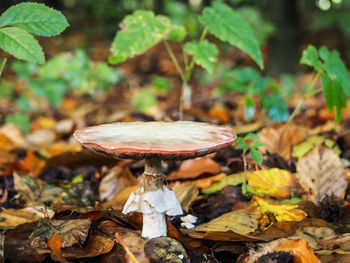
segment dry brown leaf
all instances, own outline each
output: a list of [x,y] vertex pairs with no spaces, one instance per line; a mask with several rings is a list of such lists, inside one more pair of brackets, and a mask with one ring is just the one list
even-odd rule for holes
[[194,200],[195,202],[195,200],[199,194],[199,190],[197,189],[195,184],[187,183],[176,183],[172,188],[172,190],[174,190],[178,199],[180,203],[182,208],[187,212],[188,212],[191,205]]
[[45,218],[40,221],[38,225],[29,237],[31,241],[31,246],[34,248],[39,248],[44,249],[48,248],[47,240],[53,235],[55,234],[61,237],[62,241],[62,248],[70,247],[75,244],[81,245],[86,239],[92,222],[88,219],[59,220]]
[[11,123],[8,124],[4,125],[0,128],[0,130],[1,134],[5,135],[8,138],[15,144],[16,148],[25,148],[27,147],[26,140],[24,137],[23,133],[19,127]]
[[[12,229],[21,224],[32,222],[36,221],[44,217],[43,207],[41,206],[37,206],[33,207],[28,207],[20,209],[8,209],[2,208],[2,210],[0,213],[0,218],[2,218],[1,222],[0,223],[0,228],[3,229]],[[54,213],[52,210],[48,210],[49,216],[52,217]]]
[[292,188],[295,188],[295,179],[292,173],[288,171],[280,169],[274,168],[273,169],[259,170],[247,174],[248,183],[253,189],[253,190],[262,195],[265,195],[281,199],[286,199],[290,197]]
[[140,231],[137,231],[122,227],[116,224],[115,222],[111,221],[103,221],[98,225],[99,230],[113,237],[117,231],[119,236],[123,241],[124,243],[133,254],[138,255],[144,254],[144,246],[147,241],[147,240],[141,237]]
[[219,173],[221,169],[220,165],[214,161],[209,157],[203,157],[201,158],[191,159],[183,161],[180,166],[178,170],[171,173],[167,178],[167,180],[189,179],[193,179],[198,177],[202,174],[206,173],[215,174]]
[[309,226],[307,227],[299,227],[294,235],[289,238],[292,239],[301,239],[305,240],[312,249],[315,250],[323,248],[327,248],[326,247],[320,243],[323,239],[334,236],[336,232],[332,229],[328,227]]
[[137,184],[137,182],[135,178],[130,171],[128,167],[125,167],[117,166],[112,169],[109,172],[106,176],[104,176],[99,186],[99,198],[102,200],[107,200],[107,201],[111,200],[120,193],[127,187],[132,186]]
[[[251,208],[246,209],[242,209],[226,213],[206,223],[199,225],[192,230],[184,232],[195,238],[203,238],[217,240],[245,240],[243,236],[247,236],[249,241],[255,238],[248,236],[258,229],[258,225],[261,214],[257,209]],[[215,235],[207,235],[212,232]],[[224,237],[220,233],[226,235],[228,236]],[[198,236],[195,232],[197,232]]]
[[279,147],[279,143],[281,136],[282,131],[284,127],[284,124],[273,124],[273,125],[266,127],[257,133],[259,137],[259,141],[265,143],[265,146],[259,147],[260,151],[264,152],[268,151],[270,153],[277,153],[281,156],[288,161],[291,159],[291,146],[298,143],[302,142],[305,138],[311,134],[310,130],[309,130],[303,126],[293,124],[289,124],[287,128],[284,133],[283,137],[281,141],[281,145]]
[[112,208],[117,210],[121,210],[132,192],[133,192],[137,189],[138,185],[134,185],[128,187],[123,190],[116,196],[111,200],[103,203],[100,205],[104,208]]
[[297,162],[297,173],[296,175],[299,182],[306,193],[307,199],[317,204],[326,196],[330,196],[333,195],[342,198],[344,197],[347,186],[347,173],[342,162],[337,154],[333,151],[322,146],[317,146]]
[[84,246],[80,247],[68,247],[64,249],[62,249],[62,254],[65,258],[73,260],[73,259],[86,258],[90,258],[105,254],[109,252],[113,249],[114,245],[114,241],[109,238],[101,236],[102,235],[96,235],[90,234]]

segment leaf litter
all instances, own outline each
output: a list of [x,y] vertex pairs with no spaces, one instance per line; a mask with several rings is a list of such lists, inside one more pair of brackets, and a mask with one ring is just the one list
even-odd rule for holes
[[[107,122],[120,121],[144,121],[158,119],[172,120],[176,118],[175,96],[157,96],[159,100],[147,114],[134,112],[126,102],[132,97],[133,90],[141,90],[139,82],[148,82],[142,75],[133,74],[139,69],[144,72],[140,64],[159,68],[173,79],[176,69],[169,66],[169,58],[165,57],[151,64],[149,56],[139,57],[122,65],[127,75],[134,76],[134,88],[117,92],[125,101],[119,101],[118,110],[109,102],[116,97],[112,90],[97,99],[105,107],[97,107],[95,100],[75,94],[63,99],[60,112],[45,118],[33,116],[29,134],[25,136],[16,125],[8,124],[0,126],[0,150],[1,156],[0,199],[2,206],[0,213],[0,226],[4,240],[4,256],[8,262],[51,262],[55,261],[92,262],[149,262],[158,252],[156,261],[173,258],[181,262],[227,262],[227,258],[241,262],[261,262],[278,259],[286,262],[348,262],[350,250],[348,170],[350,140],[345,126],[338,125],[336,131],[332,131],[334,126],[323,102],[307,100],[305,114],[289,125],[282,137],[283,124],[268,125],[260,111],[256,113],[251,123],[245,120],[239,102],[244,101],[244,96],[236,95],[230,102],[218,103],[215,98],[200,98],[201,94],[194,94],[193,102],[201,101],[185,111],[185,119],[226,124],[242,134],[256,131],[265,146],[259,148],[265,158],[263,164],[258,166],[248,157],[248,172],[244,173],[241,152],[230,146],[225,150],[205,158],[185,161],[181,163],[171,162],[163,164],[163,169],[168,176],[169,185],[176,192],[186,216],[192,218],[193,228],[187,229],[181,226],[183,222],[180,217],[167,217],[168,238],[147,241],[141,237],[142,216],[136,213],[128,216],[121,214],[121,210],[131,192],[135,190],[138,176],[142,173],[141,165],[134,162],[121,162],[98,156],[84,150],[70,137],[75,128]],[[154,57],[164,51],[156,47],[149,52]],[[242,187],[246,183],[250,190],[242,193]]]

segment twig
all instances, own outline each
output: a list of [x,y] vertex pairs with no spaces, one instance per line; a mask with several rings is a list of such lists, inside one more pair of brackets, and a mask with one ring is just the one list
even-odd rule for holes
[[121,238],[119,234],[116,231],[115,236],[115,237],[118,242],[124,249],[127,255],[131,258],[134,263],[140,263],[140,262],[130,250]]

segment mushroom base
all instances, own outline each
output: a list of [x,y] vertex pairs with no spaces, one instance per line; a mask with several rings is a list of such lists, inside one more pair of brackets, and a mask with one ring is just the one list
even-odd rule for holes
[[165,215],[161,213],[154,213],[150,214],[147,213],[143,214],[143,220],[142,237],[149,238],[154,238],[163,236],[167,236],[167,228],[165,219]]

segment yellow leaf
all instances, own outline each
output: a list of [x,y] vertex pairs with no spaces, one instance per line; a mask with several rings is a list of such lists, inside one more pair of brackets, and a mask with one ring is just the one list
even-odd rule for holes
[[307,215],[304,211],[298,208],[298,205],[281,204],[275,201],[270,199],[257,196],[254,196],[251,201],[252,205],[254,205],[258,207],[263,214],[272,213],[275,217],[278,222],[287,221],[300,221],[304,219]]
[[248,183],[253,189],[253,190],[262,195],[265,195],[281,199],[285,199],[290,197],[291,191],[290,189],[295,187],[295,180],[293,175],[289,172],[281,169],[274,168],[267,170],[258,170],[252,173],[247,174]]
[[258,226],[258,220],[262,214],[255,209],[241,209],[224,214],[208,222],[200,225],[195,228],[196,231],[213,232],[222,232],[231,231],[238,234],[242,235],[246,235],[253,232],[257,230]]
[[301,143],[297,145],[293,146],[292,155],[292,157],[300,159],[301,158],[307,153],[314,148],[314,147],[323,143],[329,148],[334,150],[338,155],[342,152],[340,150],[333,140],[327,139],[326,140],[325,136],[314,135],[309,137],[306,140]]
[[53,119],[52,119],[45,117],[40,117],[37,122],[38,122],[39,125],[43,128],[51,129],[55,127],[56,125],[56,121]]

